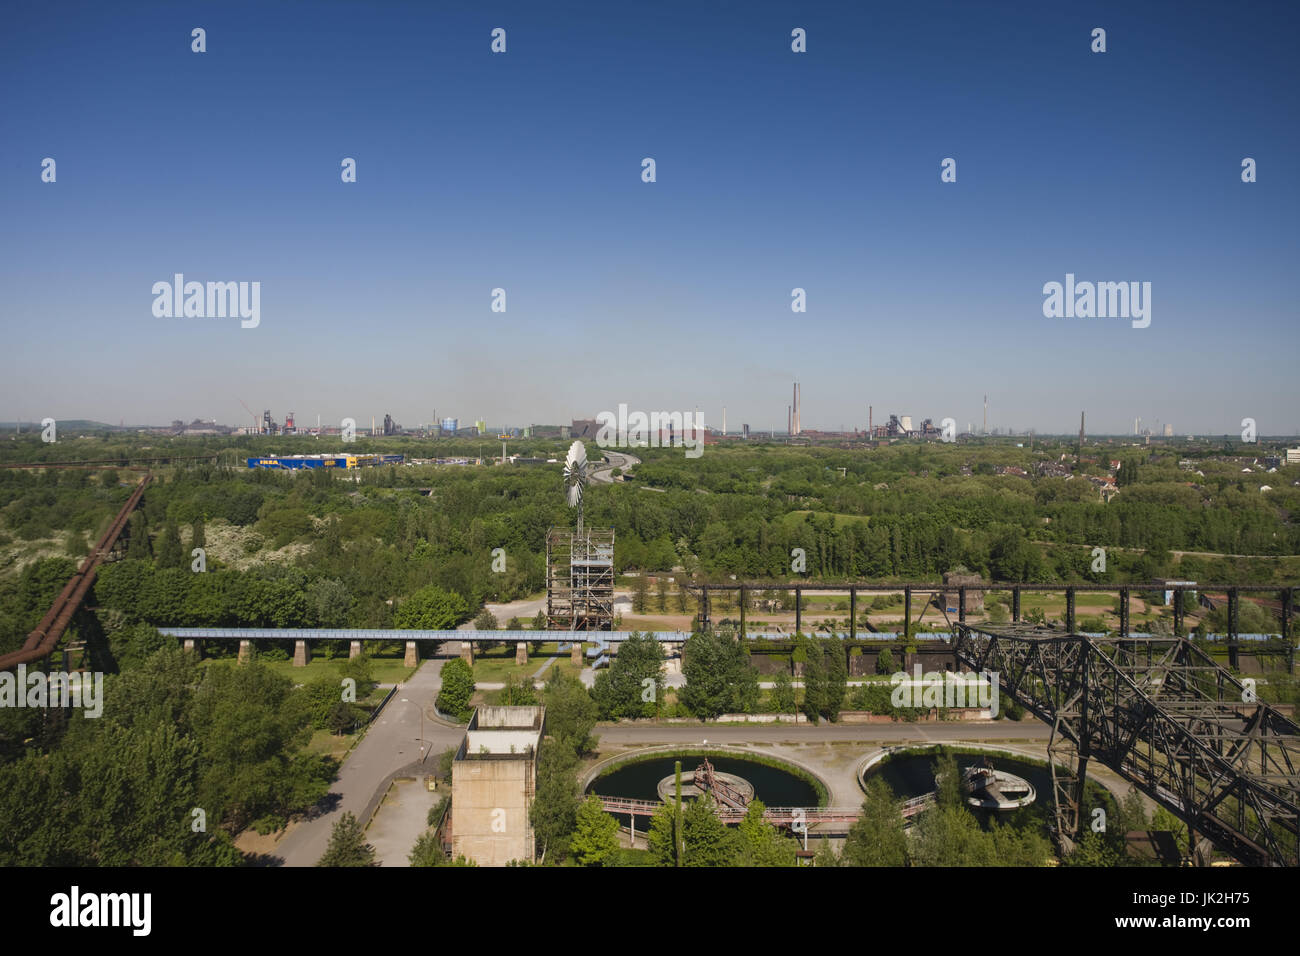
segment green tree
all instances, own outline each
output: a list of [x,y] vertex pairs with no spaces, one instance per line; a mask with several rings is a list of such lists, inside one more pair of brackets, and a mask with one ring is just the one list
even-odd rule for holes
[[592,793],[582,802],[577,811],[575,828],[570,844],[570,851],[583,866],[607,866],[618,853],[618,821],[604,810],[600,798]]
[[662,867],[672,867],[676,865],[676,840],[675,807],[665,803],[657,807],[651,818],[647,833],[647,846],[652,864]]
[[665,613],[668,608],[668,584],[666,578],[659,574],[656,579],[656,604],[657,610],[661,613]]
[[820,714],[832,722],[838,720],[847,690],[847,666],[846,653],[843,642],[839,637],[823,639],[823,658],[825,670],[825,689]]
[[662,646],[652,635],[635,632],[621,643],[609,667],[598,674],[591,692],[603,719],[620,719],[626,717],[655,717],[664,687],[663,667],[664,655]]
[[1075,867],[1113,867],[1119,864],[1119,855],[1102,835],[1089,829],[1075,846],[1073,850],[1063,861],[1063,865]]
[[796,638],[796,652],[803,656],[803,680],[804,690],[803,711],[810,721],[818,722],[829,706],[829,689],[824,651],[820,643],[801,635]]
[[411,867],[434,867],[446,864],[446,857],[434,831],[430,830],[421,834],[407,857]]
[[365,867],[376,866],[374,847],[365,842],[364,831],[356,817],[350,812],[345,812],[334,825],[326,851],[316,865],[324,867]]
[[454,716],[460,722],[468,721],[472,713],[469,703],[476,689],[471,666],[461,658],[454,658],[442,666],[441,677],[441,688],[435,702],[436,707],[440,712]]
[[204,520],[200,517],[195,519],[192,523],[192,529],[190,549],[206,547],[206,540]]
[[152,549],[149,538],[147,525],[144,513],[140,509],[132,513],[128,526],[128,536],[127,559],[149,560],[152,556]]
[[547,733],[558,743],[576,756],[581,756],[595,748],[598,739],[591,734],[598,718],[598,708],[585,686],[575,677],[563,673],[558,669],[553,669],[551,678],[545,686],[546,720]]
[[322,578],[314,579],[307,587],[305,594],[308,607],[308,613],[316,626],[324,628],[342,628],[347,626],[353,605],[353,599],[349,588],[338,578]]
[[842,861],[844,865],[859,866],[903,866],[906,862],[907,843],[899,804],[886,784],[878,777],[873,777],[866,787],[866,794],[862,807],[862,816],[852,825],[843,848]]
[[876,662],[876,673],[882,675],[890,675],[896,672],[896,666],[894,658],[889,648],[884,648],[879,652]]
[[530,810],[530,822],[533,827],[536,844],[541,862],[561,860],[568,856],[570,841],[577,826],[578,790],[576,771],[578,760],[572,749],[553,740],[546,740],[542,743],[538,758],[538,778],[536,794]]
[[844,865],[841,856],[837,854],[833,846],[829,840],[821,840],[813,861],[814,867],[836,867]]
[[648,609],[648,586],[644,573],[637,575],[633,587],[633,612],[639,614],[644,614]]
[[914,836],[910,845],[912,864],[918,866],[941,867],[974,866],[999,866],[992,838],[981,830],[975,818],[962,807],[937,806],[921,813],[914,826]]
[[474,619],[474,625],[475,629],[482,631],[496,630],[500,628],[496,617],[485,606]]
[[960,808],[965,807],[965,801],[962,784],[962,775],[954,755],[942,747],[932,765],[932,770],[936,785],[936,800],[939,807]]
[[453,628],[468,615],[468,604],[460,595],[434,585],[429,585],[420,589],[399,605],[394,615],[395,626],[400,629],[445,630]]
[[736,828],[738,852],[737,863],[744,866],[770,867],[795,865],[798,846],[795,840],[780,833],[776,827],[766,821],[763,817],[766,808],[762,801],[755,799],[747,806],[745,815]]
[[783,668],[776,673],[770,699],[774,711],[781,714],[794,714],[797,704],[795,691],[792,679],[788,671]]
[[696,716],[702,719],[711,718],[727,712],[753,712],[759,699],[758,674],[750,663],[745,647],[727,630],[693,633],[683,647],[683,672],[686,682],[680,693],[683,704]]
[[502,702],[508,706],[530,706],[537,704],[537,693],[531,679],[517,677],[512,674],[508,674],[503,688],[500,693]]
[[697,867],[714,867],[735,865],[739,856],[739,836],[722,822],[712,797],[707,793],[692,800],[684,813],[683,826],[684,866]]

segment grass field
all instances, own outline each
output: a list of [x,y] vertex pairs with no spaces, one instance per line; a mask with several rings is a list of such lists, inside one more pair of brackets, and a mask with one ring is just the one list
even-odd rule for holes
[[550,653],[532,654],[530,644],[528,662],[523,665],[515,664],[515,646],[487,648],[476,654],[473,667],[475,683],[502,683],[511,677],[520,681],[531,677],[552,656],[558,657],[547,670],[542,679],[547,679],[555,669],[576,677],[582,669],[571,664],[569,650],[557,655],[553,649],[556,645],[552,644]]
[[[276,672],[288,677],[296,684],[304,684],[321,677],[339,677],[339,665],[347,658],[337,658],[329,662],[322,657],[316,657],[305,667],[294,667],[291,661],[260,661],[266,666]],[[414,674],[414,670],[405,666],[401,657],[395,658],[371,658],[372,674],[375,680],[381,683],[398,683],[408,680]]]

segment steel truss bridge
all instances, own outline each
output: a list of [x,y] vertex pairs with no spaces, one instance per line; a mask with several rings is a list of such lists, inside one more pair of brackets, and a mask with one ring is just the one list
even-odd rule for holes
[[958,663],[974,670],[998,674],[1002,689],[1053,729],[1049,740],[1058,838],[1067,852],[1091,820],[1083,798],[1088,761],[1099,760],[1186,822],[1197,860],[1205,861],[1205,838],[1246,864],[1300,866],[1300,726],[1254,696],[1253,686],[1236,678],[1185,637],[1094,637],[1046,627],[958,624],[952,648]]

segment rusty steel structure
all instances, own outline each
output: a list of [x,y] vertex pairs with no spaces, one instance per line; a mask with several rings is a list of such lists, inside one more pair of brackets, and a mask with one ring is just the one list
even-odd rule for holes
[[1052,727],[1050,744],[1058,840],[1068,852],[1089,820],[1083,792],[1089,760],[1099,760],[1184,821],[1198,862],[1205,862],[1204,838],[1249,865],[1300,866],[1300,726],[1255,696],[1253,685],[1236,678],[1186,638],[1174,636],[1094,637],[1043,626],[958,624],[951,649],[958,663],[979,672],[998,674],[1003,691]]
[[[834,808],[800,807],[767,807],[762,815],[765,821],[779,827],[792,827],[796,824],[811,826],[821,824],[825,828],[848,828],[862,815],[860,807]],[[656,811],[667,805],[664,801],[602,796],[598,795],[604,810],[609,813],[645,817],[652,817]],[[737,824],[746,817],[747,810],[714,804],[716,813],[724,824]]]
[[[1294,673],[1295,645],[1290,623],[1295,609],[1295,587],[1271,585],[1123,583],[1088,585],[993,583],[953,585],[921,583],[865,583],[754,582],[698,583],[684,586],[698,601],[695,628],[706,631],[712,627],[711,594],[733,592],[738,596],[740,634],[745,636],[747,612],[751,596],[763,591],[786,591],[794,593],[795,631],[803,634],[802,597],[805,593],[834,592],[849,594],[849,629],[845,637],[858,638],[858,594],[903,593],[903,639],[908,639],[934,599],[946,593],[957,595],[957,623],[965,623],[967,611],[975,606],[967,598],[968,594],[1002,592],[1010,594],[1012,623],[1021,622],[1023,593],[1058,593],[1066,597],[1064,624],[1066,632],[1076,632],[1076,595],[1083,593],[1109,593],[1117,596],[1120,637],[1130,635],[1130,607],[1133,594],[1155,590],[1173,592],[1173,635],[1184,636],[1186,612],[1194,594],[1203,601],[1208,594],[1224,594],[1228,611],[1226,642],[1229,668],[1238,668],[1242,644],[1237,640],[1239,613],[1243,594],[1276,594],[1279,625],[1277,648],[1254,648],[1284,654],[1288,671]],[[920,613],[912,620],[917,597],[923,597]]]
[[95,578],[99,566],[112,554],[114,547],[125,532],[131,515],[140,502],[151,476],[145,473],[140,479],[129,498],[75,573],[71,577],[35,629],[29,633],[21,649],[0,657],[0,670],[6,670],[46,658],[56,649]]
[[693,781],[697,789],[711,793],[719,805],[735,810],[744,811],[750,802],[742,791],[718,776],[709,760],[705,757],[694,773]]

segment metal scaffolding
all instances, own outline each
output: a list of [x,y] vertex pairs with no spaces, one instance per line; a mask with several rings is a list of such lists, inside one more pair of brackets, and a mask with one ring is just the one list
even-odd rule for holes
[[547,536],[547,617],[549,630],[611,631],[613,627],[614,565],[614,529],[586,529],[579,531],[551,528]]

